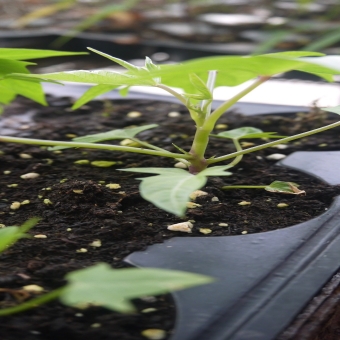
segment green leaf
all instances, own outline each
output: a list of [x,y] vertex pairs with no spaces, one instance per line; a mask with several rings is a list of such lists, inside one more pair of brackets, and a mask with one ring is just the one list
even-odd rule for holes
[[140,185],[140,192],[142,197],[161,209],[179,216],[183,216],[185,212],[187,202],[190,201],[190,194],[194,191],[203,187],[208,179],[204,176],[195,176],[182,169],[162,168],[133,168],[129,169],[119,169],[124,171],[153,173],[157,173],[160,175],[143,178],[138,178],[143,181]]
[[2,252],[13,244],[18,240],[21,238],[27,237],[26,232],[38,223],[39,219],[37,218],[32,218],[27,221],[20,227],[15,226],[11,226],[3,228],[0,229],[0,253]]
[[49,80],[63,81],[92,84],[110,85],[114,86],[139,85],[151,85],[155,83],[150,75],[144,76],[138,76],[127,73],[120,73],[112,71],[104,71],[100,70],[98,71],[78,71],[60,72],[44,74],[39,75],[33,74],[24,75],[15,73],[10,75],[11,78],[19,77],[21,79],[28,78],[32,78],[39,79],[42,81],[51,81]]
[[339,114],[340,116],[340,106],[335,106],[337,107],[334,107],[320,108],[325,111],[330,112],[337,114]]
[[324,34],[323,35],[306,46],[303,47],[304,50],[320,50],[330,46],[340,41],[340,29],[338,28],[336,29],[331,31]]
[[2,83],[1,79],[0,81],[0,103],[4,104],[8,104],[15,99],[16,95],[17,94],[13,91],[4,86],[1,85]]
[[[194,87],[201,95],[202,98],[198,98],[201,99],[213,99],[212,97],[212,93],[211,93],[203,80],[195,74],[193,73],[189,74],[190,83],[194,86]],[[187,95],[186,93],[186,96],[193,96],[191,95]]]
[[145,68],[149,71],[155,71],[160,69],[161,68],[157,65],[155,65],[149,57],[146,57],[145,60]]
[[142,182],[140,185],[141,196],[145,199],[161,209],[179,216],[183,216],[186,210],[188,201],[190,201],[190,195],[192,192],[201,188],[206,184],[207,176],[227,176],[232,174],[224,171],[230,167],[228,166],[218,166],[209,168],[204,170],[197,175],[193,175],[183,169],[173,168],[140,168],[120,169],[118,170],[125,171],[143,173],[149,173],[158,174],[158,176],[154,176],[143,178],[139,178]]
[[[1,87],[5,87],[8,94],[10,90],[14,94],[14,98],[17,95],[21,95],[30,99],[42,105],[47,105],[45,97],[41,84],[22,80],[12,79],[4,79],[0,81]],[[2,92],[0,95],[0,101],[2,101]]]
[[[154,128],[158,126],[157,124],[151,124],[133,128],[119,129],[108,131],[103,133],[99,133],[85,136],[77,137],[73,138],[72,141],[75,142],[90,143],[94,143],[103,141],[108,140],[112,140],[127,139],[135,137],[140,132]],[[71,147],[61,146],[53,147],[48,150],[56,150],[65,149]]]
[[274,135],[277,133],[275,132],[264,132],[261,130],[257,128],[249,127],[241,127],[243,128],[239,128],[231,130],[221,132],[216,135],[211,135],[217,137],[230,139],[235,140],[243,139],[262,138],[281,138],[284,136],[280,136]]
[[[218,75],[215,86],[236,86],[254,78],[260,75],[265,76],[271,76],[276,74],[293,70],[298,70],[317,75],[331,81],[333,75],[340,73],[339,66],[339,57],[328,57],[319,56],[323,54],[312,52],[297,52],[293,51],[253,56],[222,56],[201,58],[188,61],[178,65],[160,65],[157,70],[150,71],[144,68],[130,68],[126,73],[122,73],[106,71],[77,71],[54,73],[38,75],[24,75],[24,77],[31,77],[47,81],[51,80],[79,82],[83,83],[122,86],[142,85],[157,86],[160,77],[163,84],[182,88],[187,93],[194,93],[196,89],[189,79],[189,75],[194,73],[205,83],[208,77],[208,72],[213,69],[218,71]],[[11,75],[11,77],[17,77],[20,75]],[[313,58],[308,58],[305,56],[313,56]],[[116,62],[116,58],[112,57]]]
[[305,195],[306,193],[307,192],[298,189],[298,185],[296,183],[290,182],[279,181],[275,181],[270,184],[270,185],[265,187],[265,190],[270,192],[279,193],[289,194],[300,195]]
[[99,51],[89,47],[87,49],[104,57],[120,65],[128,70],[138,72],[138,71],[140,68],[136,66],[121,59],[117,58],[105,53]]
[[72,109],[73,110],[75,110],[79,108],[91,100],[98,96],[111,91],[117,87],[118,86],[106,85],[98,85],[93,87],[88,90],[73,104]]
[[11,73],[24,73],[24,77],[25,75],[25,74],[29,73],[27,69],[26,70],[26,66],[31,65],[31,63],[24,62],[22,61],[12,60],[0,58],[0,76],[4,76]]
[[85,52],[65,52],[49,50],[30,49],[12,48],[0,48],[0,52],[1,58],[5,59],[20,60],[24,60],[44,58],[53,57],[67,56],[80,55],[86,55],[89,53]]
[[140,269],[136,268],[116,269],[112,269],[108,264],[100,263],[96,265],[88,268],[75,271],[66,275],[66,278],[69,282],[63,291],[60,298],[63,303],[70,306],[78,306],[91,304],[105,307],[109,309],[125,313],[134,311],[134,308],[130,300],[140,297],[167,293],[172,291],[212,282],[213,278],[197,274],[159,269],[146,268]]

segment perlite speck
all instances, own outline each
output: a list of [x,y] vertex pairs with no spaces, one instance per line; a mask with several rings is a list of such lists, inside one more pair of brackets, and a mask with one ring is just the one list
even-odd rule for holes
[[213,231],[211,229],[205,228],[200,228],[199,231],[200,233],[205,234],[206,234],[206,235],[211,233]]
[[19,209],[21,205],[21,203],[19,202],[13,202],[10,207],[10,209],[15,210]]
[[42,239],[46,239],[48,237],[46,235],[42,234],[36,234],[38,235],[34,235],[34,238]]
[[166,333],[165,330],[159,329],[146,329],[141,332],[142,336],[143,336],[148,339],[153,340],[161,340],[165,338],[166,337]]

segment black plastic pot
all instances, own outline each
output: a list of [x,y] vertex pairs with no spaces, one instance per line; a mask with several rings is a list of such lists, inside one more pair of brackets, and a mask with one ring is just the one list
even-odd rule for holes
[[[215,283],[173,293],[177,308],[177,320],[172,340],[273,340],[282,332],[306,305],[330,279],[339,268],[340,230],[340,198],[338,197],[328,211],[316,218],[301,224],[265,233],[225,237],[173,238],[162,244],[155,244],[143,252],[136,252],[127,257],[126,262],[141,267],[153,267],[180,270],[208,275],[217,278]],[[340,165],[340,152],[295,152],[278,164],[310,174],[332,185],[340,184],[337,170]],[[294,112],[298,108],[247,104],[237,104],[247,114]],[[140,94],[132,94],[131,98],[140,97]]]
[[[172,340],[274,340],[290,323],[305,306],[330,279],[339,268],[340,230],[340,198],[338,197],[329,210],[320,216],[307,222],[280,230],[257,234],[223,237],[173,238],[162,244],[155,244],[143,252],[137,252],[127,257],[126,262],[141,267],[153,267],[180,270],[208,275],[217,278],[215,283],[180,291],[173,294],[177,307],[177,320]],[[340,185],[340,179],[337,175],[337,170],[340,165],[340,152],[299,152],[292,154],[278,164],[299,170],[316,177],[332,185]],[[240,103],[236,105],[244,114],[285,113],[307,110],[301,107]],[[60,96],[73,94],[77,98],[88,86],[62,87],[52,84],[44,84],[45,90]],[[172,101],[172,98],[131,92],[128,98],[134,99],[143,98]],[[115,91],[105,97],[118,100],[119,96]]]

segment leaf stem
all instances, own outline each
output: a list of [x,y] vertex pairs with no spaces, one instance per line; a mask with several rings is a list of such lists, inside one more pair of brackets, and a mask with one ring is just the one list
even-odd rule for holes
[[60,296],[65,288],[66,287],[61,287],[43,295],[35,298],[16,306],[2,309],[0,309],[0,316],[6,316],[24,311],[30,309],[37,307],[50,301],[55,299]]
[[290,141],[298,139],[305,137],[331,129],[340,126],[340,121],[309,131],[305,132],[292,136],[284,138],[257,146],[253,147],[240,151],[235,152],[228,155],[223,156],[211,159],[208,159],[207,162],[209,165],[215,163],[220,162],[242,155],[250,153],[270,147],[278,144],[290,142]]
[[187,154],[181,154],[164,151],[152,150],[145,149],[125,146],[121,146],[104,144],[90,143],[81,143],[73,142],[57,141],[43,140],[37,139],[21,138],[5,136],[0,136],[0,142],[20,143],[25,144],[35,145],[52,146],[64,146],[76,148],[80,148],[101,149],[115,151],[135,153],[140,154],[144,154],[156,156],[161,156],[171,158],[181,158],[189,160],[193,157]]
[[184,97],[182,95],[171,88],[163,84],[158,84],[154,86],[162,89],[166,91],[175,97],[187,107],[187,99]]
[[205,125],[206,128],[211,130],[212,131],[215,125],[218,120],[226,111],[227,110],[236,103],[243,97],[249,93],[262,84],[270,78],[269,76],[260,76],[255,82],[231,98],[227,101],[223,103],[211,113],[210,117],[206,120]]
[[223,186],[222,189],[263,189],[267,187],[265,186],[260,186],[244,185],[235,185],[231,186]]

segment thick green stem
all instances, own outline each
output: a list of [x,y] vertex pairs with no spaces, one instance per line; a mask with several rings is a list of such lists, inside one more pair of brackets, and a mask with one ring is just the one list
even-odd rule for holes
[[166,157],[171,158],[181,158],[189,160],[193,157],[187,154],[181,154],[155,150],[150,150],[146,149],[124,146],[110,145],[106,144],[86,143],[69,142],[59,141],[53,141],[36,139],[22,138],[13,137],[5,136],[0,136],[0,142],[18,143],[25,144],[47,146],[63,146],[75,148],[82,148],[101,149],[114,151],[127,152],[141,154],[145,154],[149,155]]
[[35,298],[16,306],[3,309],[0,310],[0,316],[6,316],[25,311],[26,310],[34,308],[39,306],[57,298],[62,294],[62,292],[65,288],[63,287],[58,289],[57,289],[43,295]]
[[253,147],[240,151],[239,151],[223,156],[207,160],[208,165],[224,161],[238,156],[254,152],[263,149],[274,146],[280,144],[289,142],[293,140],[299,139],[305,137],[331,129],[340,126],[340,120],[339,122],[333,123],[326,126],[309,131],[292,136],[281,139],[263,144],[258,146]]
[[[215,159],[211,159],[207,161],[204,156],[209,140],[209,136],[214,128],[217,121],[225,112],[229,108],[237,102],[241,98],[247,94],[270,78],[266,76],[261,76],[258,80],[241,92],[224,103],[213,112],[209,115],[207,115],[205,121],[201,126],[197,126],[197,128],[193,143],[191,148],[190,153],[193,157],[191,161],[192,166],[188,169],[192,173],[197,173],[205,169],[208,164],[215,162]],[[242,159],[236,158],[231,164],[236,164]],[[240,153],[235,156],[236,157],[243,154]],[[242,152],[240,149],[238,152]]]
[[195,134],[193,143],[191,149],[189,153],[193,156],[192,157],[191,161],[190,159],[191,165],[189,168],[190,173],[196,174],[200,172],[206,168],[207,166],[207,161],[204,156],[209,140],[210,130],[206,130],[201,127],[198,127]]

